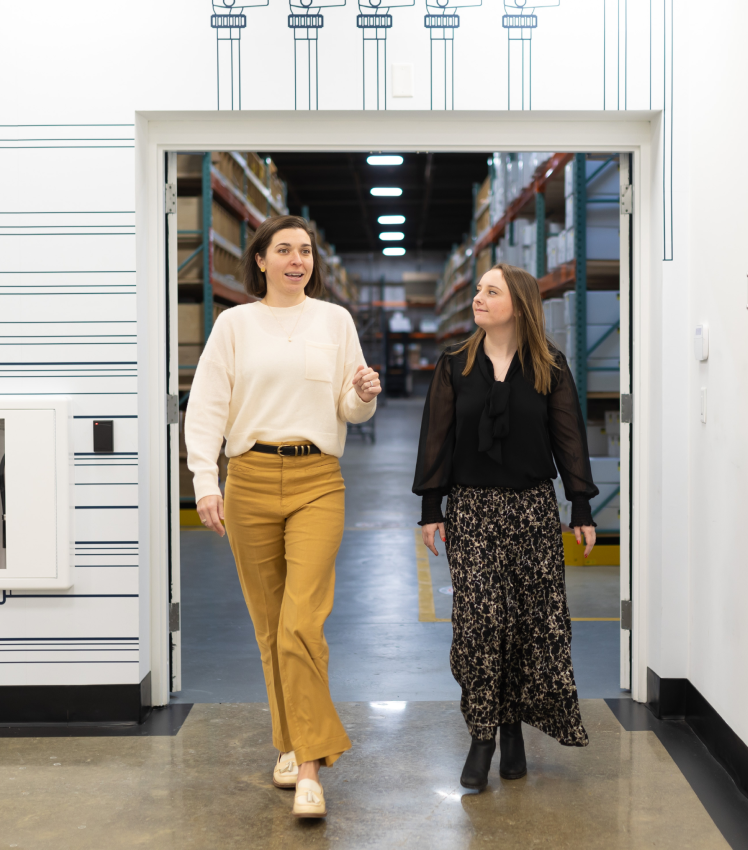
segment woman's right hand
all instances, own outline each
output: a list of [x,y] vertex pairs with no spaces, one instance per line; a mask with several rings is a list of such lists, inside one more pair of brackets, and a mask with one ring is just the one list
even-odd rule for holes
[[209,495],[200,499],[197,504],[197,511],[202,523],[206,528],[215,532],[222,537],[225,535],[225,529],[222,523],[224,515],[223,499],[221,495]]
[[435,535],[437,528],[442,542],[446,542],[446,537],[444,523],[430,523],[422,526],[422,538],[424,543],[428,549],[438,556],[438,552],[435,546]]

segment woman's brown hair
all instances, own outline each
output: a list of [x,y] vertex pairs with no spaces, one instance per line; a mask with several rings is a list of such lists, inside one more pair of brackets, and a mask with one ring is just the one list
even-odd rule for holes
[[263,298],[267,293],[267,285],[265,274],[261,272],[255,258],[259,255],[264,258],[275,234],[284,229],[293,229],[302,230],[308,235],[311,244],[313,263],[313,270],[309,281],[305,287],[305,294],[310,297],[321,297],[326,291],[315,235],[308,222],[303,217],[287,215],[266,219],[256,231],[242,258],[241,267],[244,284],[248,293],[258,298]]
[[[519,361],[524,371],[524,362],[529,355],[534,375],[534,388],[538,393],[545,394],[550,392],[551,387],[552,369],[560,369],[550,349],[545,328],[545,318],[537,280],[525,270],[503,263],[497,263],[491,270],[500,270],[506,282],[511,298],[514,311]],[[467,361],[462,374],[466,375],[471,372],[480,347],[485,337],[485,330],[478,328],[460,347],[451,353],[456,354],[467,350]]]

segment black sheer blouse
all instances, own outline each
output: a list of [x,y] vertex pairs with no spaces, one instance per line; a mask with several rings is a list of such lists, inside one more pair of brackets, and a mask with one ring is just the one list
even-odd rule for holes
[[453,485],[526,489],[557,476],[556,466],[564,485],[566,497],[572,504],[571,526],[593,526],[589,500],[599,493],[592,479],[585,427],[574,382],[564,355],[554,350],[559,370],[553,370],[551,392],[545,396],[534,390],[534,376],[531,364],[525,363],[524,371],[516,354],[503,381],[495,381],[492,363],[481,345],[474,367],[467,376],[461,375],[467,360],[466,350],[455,355],[445,352],[438,361],[424,407],[413,492],[423,497],[421,525],[443,521],[441,501]]

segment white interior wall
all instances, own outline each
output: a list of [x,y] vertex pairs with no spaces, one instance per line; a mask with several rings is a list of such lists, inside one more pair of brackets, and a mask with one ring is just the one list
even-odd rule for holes
[[[694,4],[680,52],[709,59],[689,64],[687,117],[688,159],[681,172],[679,190],[688,201],[689,216],[677,242],[690,282],[687,311],[680,335],[681,362],[688,364],[686,401],[676,426],[687,434],[688,448],[679,457],[678,470],[688,469],[688,547],[690,560],[688,638],[689,656],[688,677],[744,741],[748,741],[748,716],[744,710],[748,696],[748,623],[745,613],[748,584],[744,539],[746,504],[744,477],[748,468],[748,446],[745,439],[748,399],[745,387],[748,374],[748,263],[746,255],[748,220],[741,152],[748,134],[748,120],[742,87],[748,76],[748,59],[741,37],[748,26],[748,10],[744,4],[731,3],[729,26],[717,32],[703,25],[700,9]],[[698,363],[693,355],[693,334],[696,323],[709,323],[710,349],[708,362]],[[699,388],[707,387],[708,411],[706,424],[700,423]]]
[[[648,565],[647,606],[640,629],[650,666],[661,676],[687,676],[747,741],[748,721],[740,716],[748,685],[740,674],[748,660],[748,636],[738,609],[748,582],[742,562],[739,471],[747,465],[741,432],[746,402],[738,381],[745,373],[746,270],[743,253],[746,213],[738,181],[724,177],[725,163],[738,158],[747,125],[738,87],[747,75],[740,33],[745,32],[746,10],[732,3],[730,27],[704,28],[701,4],[677,3],[675,138],[675,249],[673,263],[661,264],[661,253],[640,257],[652,286],[642,301],[645,367],[652,376],[651,390],[638,407],[650,416],[644,527],[649,532],[639,553]],[[137,0],[125,6],[84,7],[39,0],[31,27],[24,4],[5,4],[0,12],[0,101],[0,171],[4,188],[0,202],[0,322],[91,321],[104,338],[105,323],[135,319],[133,257],[151,253],[154,234],[139,232],[136,249],[131,216],[124,237],[98,236],[112,212],[132,215],[134,204],[133,121],[137,109],[215,109],[215,33],[208,24],[212,7],[208,0],[187,0],[178,6]],[[533,105],[535,109],[601,109],[604,66],[606,107],[662,108],[665,1],[655,0],[650,24],[646,0],[629,0],[629,29],[601,20],[602,5],[610,13],[613,2],[559,0],[557,7],[539,8],[533,51]],[[89,641],[107,624],[122,637],[148,639],[152,598],[146,569],[140,569],[137,605],[131,595],[82,599],[17,600],[0,608],[0,636],[10,636],[21,621],[29,637],[47,635],[50,621]],[[507,86],[506,32],[500,28],[501,3],[460,9],[462,25],[456,36],[455,104],[460,109],[504,109]],[[246,9],[249,25],[244,34],[244,108],[275,110],[292,106],[291,33],[285,22],[290,7],[274,0],[266,7]],[[325,10],[325,29],[321,32],[320,103],[324,109],[359,109],[360,32],[354,27],[358,3]],[[29,377],[31,390],[72,394],[77,416],[161,416],[161,403],[130,375],[108,378],[88,376]],[[394,10],[388,60],[414,64],[414,97],[387,101],[391,109],[427,108],[429,34],[423,28],[424,3]],[[84,664],[58,668],[20,663],[2,667],[2,684],[138,680],[151,668],[147,645],[132,673],[114,659],[83,674]],[[151,527],[149,499],[163,495],[159,487],[140,494],[139,511],[115,511],[94,525],[93,534],[114,523],[126,541],[135,515],[140,514],[138,541],[147,548]],[[86,572],[86,591],[132,590],[132,567],[112,566],[133,554],[104,556],[108,565]],[[707,364],[696,365],[690,352],[693,324],[709,321],[713,351]],[[99,369],[124,358],[107,353],[115,344],[111,333],[87,365]],[[25,350],[27,360],[43,360],[51,351],[30,333]],[[698,420],[698,391],[703,384],[709,387],[709,423]],[[151,329],[143,313],[137,315],[140,364]],[[0,392],[18,391],[6,364],[0,368]],[[655,200],[661,192],[661,170],[649,187]],[[19,236],[33,224],[47,236]],[[651,232],[657,246],[662,231],[655,216]],[[572,133],[548,140],[561,148]],[[126,451],[138,451],[133,437],[126,437]],[[262,68],[273,67],[278,73],[268,80]],[[611,60],[619,44],[625,61]],[[520,132],[509,143],[524,146]]]

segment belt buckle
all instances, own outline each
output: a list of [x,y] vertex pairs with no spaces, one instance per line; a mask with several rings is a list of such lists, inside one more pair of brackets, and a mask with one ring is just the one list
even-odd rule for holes
[[280,444],[277,448],[277,454],[282,457],[284,456],[282,450],[285,447],[281,445]]

